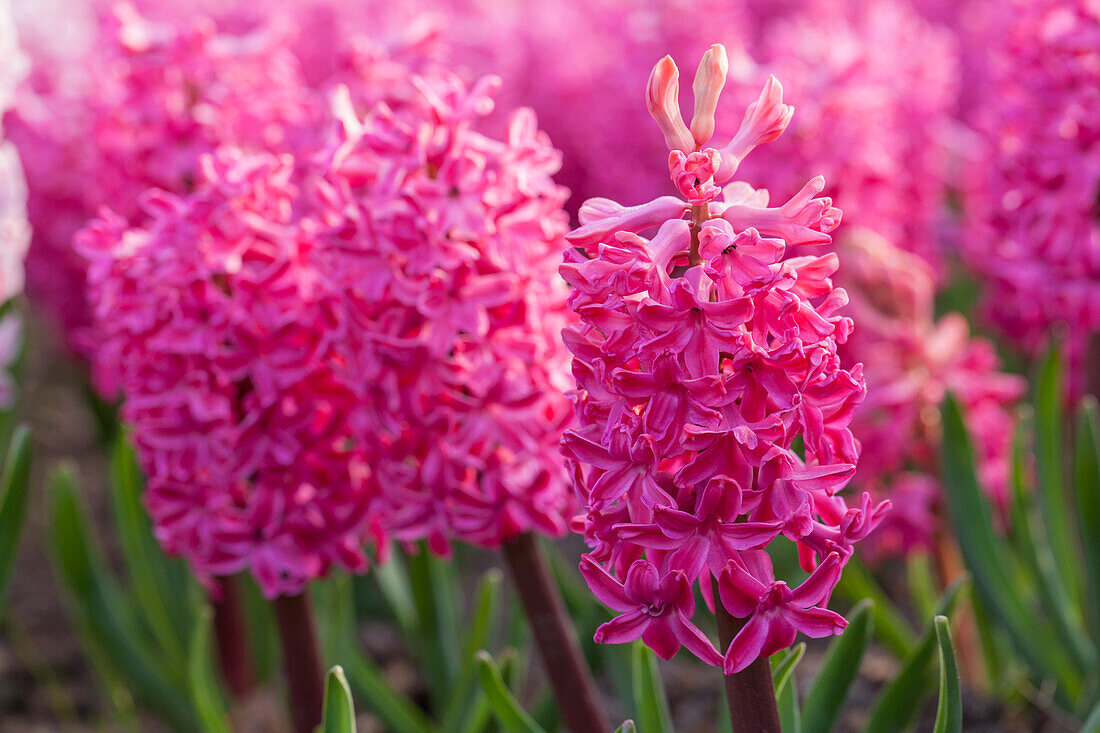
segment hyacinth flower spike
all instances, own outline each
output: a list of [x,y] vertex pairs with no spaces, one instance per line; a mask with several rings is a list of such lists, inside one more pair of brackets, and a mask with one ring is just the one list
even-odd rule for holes
[[[581,321],[566,327],[563,340],[573,353],[575,428],[566,432],[562,444],[584,514],[572,523],[591,546],[580,567],[593,594],[619,615],[596,630],[596,642],[619,643],[640,639],[666,660],[682,649],[723,670],[734,732],[780,731],[768,656],[791,645],[799,632],[814,638],[842,632],[847,622],[826,606],[854,545],[879,524],[889,504],[872,505],[868,496],[851,508],[839,494],[854,473],[860,449],[848,426],[865,392],[861,367],[843,368],[837,350],[854,328],[850,319],[837,313],[849,300],[830,280],[838,265],[836,254],[788,256],[790,247],[828,243],[842,215],[822,193],[825,180],[813,178],[789,202],[769,207],[767,193],[731,179],[747,154],[783,133],[793,114],[776,79],[770,78],[726,146],[710,146],[718,103],[729,66],[724,48],[717,44],[705,53],[696,77],[694,115],[689,125],[679,115],[677,67],[668,56],[655,65],[646,92],[647,105],[667,141],[669,174],[679,194],[632,206],[595,198],[584,204],[559,273],[573,288],[568,302]],[[775,541],[793,541],[811,577],[793,589],[774,575],[765,548]],[[716,646],[694,623],[696,587],[717,615],[720,644]],[[805,450],[794,450],[801,435]]]

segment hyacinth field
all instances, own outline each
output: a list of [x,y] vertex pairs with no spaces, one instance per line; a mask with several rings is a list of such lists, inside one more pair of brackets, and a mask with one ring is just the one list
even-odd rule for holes
[[0,731],[161,731],[225,733],[591,733],[1100,732],[1100,4],[1095,0],[174,0],[0,0]]

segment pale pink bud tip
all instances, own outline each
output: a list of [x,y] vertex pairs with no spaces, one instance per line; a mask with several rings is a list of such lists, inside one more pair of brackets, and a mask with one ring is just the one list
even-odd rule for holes
[[678,101],[678,70],[672,58],[666,55],[654,67],[649,79],[647,89],[647,108],[661,129],[669,149],[689,152],[694,149],[694,140],[682,118]]
[[693,84],[694,102],[694,110],[690,130],[696,144],[701,147],[709,141],[713,135],[715,126],[714,117],[720,94],[725,84],[729,66],[728,58],[724,45],[714,44],[703,56]]
[[781,83],[773,76],[769,76],[758,99],[748,107],[739,130],[729,144],[720,151],[724,163],[716,176],[717,183],[723,183],[733,176],[741,162],[755,147],[775,140],[783,133],[791,121],[794,111],[792,106],[783,104]]

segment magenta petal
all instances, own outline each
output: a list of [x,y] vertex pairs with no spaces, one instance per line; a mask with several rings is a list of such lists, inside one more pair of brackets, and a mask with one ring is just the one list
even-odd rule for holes
[[609,608],[622,612],[628,611],[637,607],[637,603],[632,603],[627,597],[623,586],[587,555],[581,557],[580,570],[594,595]]
[[767,622],[755,615],[737,634],[726,651],[724,659],[724,669],[726,676],[742,671],[759,657],[769,631]]
[[617,617],[601,625],[595,632],[594,639],[597,643],[617,644],[630,642],[640,638],[653,619],[647,614],[640,610],[636,610]]
[[818,638],[841,633],[846,627],[848,622],[840,615],[828,609],[818,608],[800,609],[788,607],[785,614],[792,626],[805,635],[812,638]]
[[667,614],[661,617],[653,618],[642,634],[642,639],[661,659],[668,660],[672,658],[681,647],[681,643],[673,629],[673,623],[670,616]]
[[656,567],[651,563],[645,560],[637,560],[630,567],[626,575],[625,590],[626,596],[636,603],[653,603],[658,599],[659,595],[660,576]]
[[744,618],[754,612],[757,608],[761,599],[767,594],[768,587],[750,574],[734,561],[730,561],[723,570],[719,579],[719,594],[722,604],[730,614],[739,618]]
[[714,666],[720,666],[723,662],[723,656],[717,650],[709,638],[700,630],[683,614],[679,614],[678,618],[673,623],[674,631],[681,644],[703,661]]
[[816,605],[824,601],[832,592],[839,580],[842,570],[839,555],[832,552],[803,583],[794,590],[792,599],[794,603],[803,608]]

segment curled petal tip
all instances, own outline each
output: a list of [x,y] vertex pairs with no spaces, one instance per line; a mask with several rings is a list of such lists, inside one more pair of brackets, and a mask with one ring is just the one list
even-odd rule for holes
[[678,83],[679,73],[675,63],[670,56],[666,55],[654,67],[648,80],[646,101],[648,109],[660,128],[669,149],[688,152],[694,149],[694,140],[681,115],[678,99]]
[[703,56],[693,84],[694,102],[694,111],[690,128],[695,143],[701,146],[708,142],[713,135],[715,125],[714,116],[720,94],[725,84],[729,66],[728,58],[725,47],[721,44],[714,44]]

